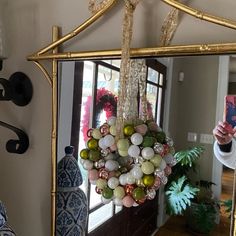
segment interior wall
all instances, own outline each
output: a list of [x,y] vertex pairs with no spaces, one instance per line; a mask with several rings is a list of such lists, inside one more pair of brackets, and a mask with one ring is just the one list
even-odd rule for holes
[[[200,178],[208,180],[211,180],[212,172],[212,161],[213,155],[212,148],[212,144],[204,144],[200,142],[200,134],[211,134],[215,124],[216,103],[218,76],[218,70],[219,60],[217,56],[204,56],[200,57],[195,57],[175,58],[173,64],[173,76],[170,111],[170,132],[175,141],[177,151],[180,150],[186,149],[191,146],[203,145],[206,149],[199,162],[200,166]],[[189,142],[187,139],[188,132],[192,132],[197,134],[197,142]],[[179,83],[178,79],[179,72],[184,72],[184,81]]]
[[[87,9],[88,0],[54,0],[50,1],[44,0],[26,0],[16,1],[0,0],[6,27],[6,32],[8,55],[8,59],[4,61],[4,67],[0,73],[1,77],[7,78],[16,71],[21,71],[25,73],[31,78],[34,89],[34,94],[31,103],[25,107],[18,107],[10,102],[0,102],[0,119],[25,130],[29,136],[30,142],[29,150],[24,155],[17,155],[9,154],[5,149],[6,140],[16,137],[9,131],[1,128],[0,153],[1,160],[0,171],[1,175],[0,182],[0,199],[5,202],[8,212],[10,223],[19,235],[30,236],[44,236],[50,234],[50,182],[51,177],[50,166],[51,145],[50,141],[51,133],[51,88],[39,70],[33,63],[26,60],[26,56],[31,54],[51,42],[51,25],[58,25],[62,27],[62,33],[65,34],[89,17],[90,13]],[[117,1],[118,5],[88,30],[80,35],[77,41],[73,40],[65,44],[65,49],[76,50],[86,50],[120,48],[121,42],[122,20],[123,16],[122,7],[123,1]],[[159,0],[142,1],[135,14],[133,47],[157,45],[161,32],[161,25],[170,8]],[[236,35],[234,31],[221,28],[186,16],[181,23],[173,40],[174,43],[195,42],[207,43],[208,42],[235,41]],[[213,11],[219,15],[223,13],[230,18],[234,19],[236,2],[232,0],[223,1],[215,0]],[[212,0],[195,0],[190,3],[197,6],[202,6],[207,10],[212,7]],[[179,93],[180,101],[184,99],[179,86],[174,93]],[[191,25],[200,24],[197,29]],[[207,127],[202,126],[202,130],[208,129],[209,123]],[[183,110],[180,103],[179,108]]]

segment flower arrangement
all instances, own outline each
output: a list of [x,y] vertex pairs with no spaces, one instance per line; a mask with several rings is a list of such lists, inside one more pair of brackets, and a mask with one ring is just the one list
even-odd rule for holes
[[88,176],[90,183],[96,185],[96,192],[102,195],[102,202],[105,203],[112,201],[115,205],[128,207],[137,206],[143,203],[147,200],[151,200],[155,198],[156,192],[161,185],[165,185],[172,170],[172,166],[176,165],[176,160],[174,156],[174,149],[172,139],[166,136],[159,126],[154,121],[146,121],[148,122],[139,121],[135,124],[126,123],[123,128],[124,138],[116,139],[116,118],[112,116],[102,125],[98,128],[88,130],[87,137],[88,135],[87,147],[80,152],[81,161],[83,168],[89,171]]

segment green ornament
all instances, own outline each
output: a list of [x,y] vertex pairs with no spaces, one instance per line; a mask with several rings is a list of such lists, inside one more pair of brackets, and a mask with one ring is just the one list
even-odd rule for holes
[[90,150],[89,153],[89,160],[96,162],[97,161],[100,159],[100,151],[96,150]]
[[114,197],[119,198],[117,199],[122,199],[125,195],[125,191],[123,187],[121,186],[117,186],[114,190]]
[[137,187],[133,190],[132,195],[135,201],[137,201],[141,200],[145,198],[145,193],[144,189],[140,187]]
[[89,157],[89,150],[87,149],[82,149],[80,152],[80,157],[83,159],[88,159]]
[[95,139],[93,138],[89,140],[88,139],[87,146],[90,150],[94,150],[98,148],[98,141]]
[[160,131],[161,132],[157,132],[155,136],[157,140],[157,142],[164,144],[163,143],[165,140],[166,136],[164,132]]
[[127,139],[119,139],[117,143],[117,148],[122,151],[128,151],[129,145],[130,147],[129,140]]
[[162,160],[162,156],[158,154],[155,154],[154,157],[151,158],[150,161],[155,167],[159,167]]
[[105,187],[102,192],[102,196],[106,199],[111,199],[113,196],[113,190],[108,187]]
[[153,146],[155,141],[153,137],[147,136],[145,136],[143,140],[142,145],[144,147],[152,147]]
[[96,185],[99,189],[105,189],[103,188],[107,187],[107,181],[105,179],[99,178],[98,180],[97,178]]
[[123,131],[126,136],[131,136],[134,132],[135,134],[135,130],[133,125],[126,125],[123,130]]
[[102,138],[102,135],[99,129],[93,129],[92,134],[92,136],[93,138],[98,140]]

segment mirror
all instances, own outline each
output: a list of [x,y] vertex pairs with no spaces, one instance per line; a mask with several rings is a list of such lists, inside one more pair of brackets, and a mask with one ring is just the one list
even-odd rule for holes
[[[224,88],[219,86],[222,83],[228,83],[229,93],[235,94],[233,78],[235,72],[234,67],[235,59],[231,56],[212,56],[195,56],[154,58],[145,59],[151,79],[147,79],[147,99],[153,105],[151,111],[155,120],[174,141],[176,151],[185,149],[191,146],[203,145],[205,150],[198,162],[197,173],[191,173],[192,182],[201,179],[214,182],[213,191],[214,197],[222,201],[232,199],[234,171],[224,167],[214,158],[212,130],[216,122],[223,117],[223,103],[218,103],[219,96],[223,97],[227,92]],[[114,111],[108,111],[98,103],[91,101],[93,97],[110,94],[110,99],[118,96],[118,86],[120,63],[119,59],[107,60],[102,60],[88,61],[59,61],[59,68],[58,86],[59,102],[58,151],[58,162],[64,155],[64,147],[70,144],[75,146],[75,155],[79,162],[84,179],[82,188],[85,192],[89,200],[89,218],[88,229],[89,235],[99,235],[100,231],[104,233],[112,227],[114,235],[126,235],[119,230],[124,227],[128,235],[151,235],[156,228],[162,226],[155,235],[165,235],[170,234],[177,220],[179,232],[184,232],[184,220],[180,217],[167,217],[163,203],[164,190],[160,189],[158,193],[157,205],[150,203],[145,203],[136,208],[127,210],[120,207],[114,207],[110,204],[102,205],[101,196],[96,193],[94,185],[88,185],[87,172],[80,163],[79,153],[85,146],[87,138],[87,131],[89,127],[98,127],[105,121],[107,116],[114,115]],[[230,221],[222,206],[219,225],[215,228],[224,228],[224,235],[229,235]],[[163,66],[166,72],[162,82],[155,88],[155,83],[160,76],[160,67],[152,67],[154,62]],[[121,222],[118,228],[116,223],[120,216],[123,220],[123,227]],[[137,219],[130,217],[131,212],[136,215]],[[150,214],[149,207],[157,214]],[[114,101],[110,100],[110,105],[114,105]],[[125,227],[127,219],[129,222],[127,228]],[[166,84],[163,88],[159,85]]]
[[[56,196],[57,190],[56,186],[57,162],[57,144],[58,132],[57,128],[58,122],[58,113],[57,109],[58,103],[58,90],[57,86],[58,64],[60,60],[64,60],[68,61],[75,60],[79,60],[112,59],[121,57],[121,49],[93,51],[85,51],[59,52],[59,46],[76,36],[86,29],[95,22],[102,16],[106,14],[118,1],[114,0],[106,1],[106,4],[99,6],[98,10],[89,18],[83,23],[64,36],[60,37],[58,27],[53,27],[53,38],[51,43],[32,55],[28,56],[28,60],[34,61],[34,62],[44,74],[49,83],[52,87],[52,142],[52,175],[51,198],[51,234],[54,236],[56,233]],[[149,48],[133,48],[129,50],[131,57],[136,58],[144,57],[145,58],[153,58],[167,56],[180,56],[233,54],[236,52],[236,43],[215,43],[203,44],[201,43],[193,45],[185,43],[185,45],[178,45],[164,46]],[[161,1],[181,11],[182,12],[201,19],[227,28],[236,29],[236,24],[234,21],[212,15],[205,13],[174,0],[163,0]],[[220,106],[217,109],[217,120],[221,119],[222,113],[220,109],[223,107],[222,100],[223,102],[222,95],[227,92],[223,92],[216,97],[216,104]],[[208,140],[210,131],[204,126],[202,131],[200,129],[196,135],[203,134],[203,140]],[[49,73],[41,61],[43,60],[51,60],[52,64],[52,73]],[[236,234],[236,230],[234,217],[232,217],[232,225],[230,235]],[[138,216],[137,212],[131,210],[125,212],[126,216],[130,217],[133,215]],[[149,223],[148,224],[150,227],[155,224],[156,215],[152,215]],[[170,98],[166,97],[169,103],[170,112],[176,112],[176,107],[171,107]],[[170,124],[171,118],[171,113],[169,113],[170,116],[165,116],[163,120]],[[178,122],[182,122],[181,118],[185,121],[189,117],[182,114],[179,118]],[[215,176],[215,182],[219,183],[217,180],[217,174],[215,173],[218,169],[214,167],[212,175]],[[190,132],[190,138],[195,139],[195,132],[191,132],[188,130],[184,132]],[[166,127],[163,122],[163,128],[171,132],[174,127]],[[150,204],[146,211],[151,213],[154,206]],[[219,70],[219,75],[224,77],[224,72],[225,68]],[[135,230],[139,225],[131,225],[131,227],[127,221],[127,225],[128,226]],[[167,24],[165,28],[171,27],[173,22],[169,17],[170,25]],[[216,87],[220,87],[226,85],[221,81]],[[117,213],[117,222],[121,222],[122,220]],[[233,210],[232,208],[233,216],[235,213],[235,204],[233,203]],[[176,93],[180,98],[186,94]],[[200,109],[208,100],[207,100],[197,108]],[[201,87],[201,95],[205,88],[206,87]],[[172,34],[176,29],[166,36],[173,36]],[[202,115],[210,114],[208,110],[204,113]],[[176,138],[177,133],[173,133],[173,138]],[[186,137],[181,138],[176,140],[186,140]],[[183,78],[183,73],[181,73],[180,79],[181,81]],[[210,119],[212,125],[216,121],[211,119]],[[108,229],[113,230],[112,223]],[[187,120],[185,128],[189,128],[187,125],[189,120]],[[208,131],[204,137],[204,133],[206,129]],[[204,174],[208,175],[208,171],[204,171]],[[184,79],[185,77],[185,71],[178,71],[180,72],[184,72]],[[145,232],[147,236],[151,232]],[[222,63],[224,66],[225,62],[223,59]],[[164,212],[164,209],[158,209],[163,212]],[[216,191],[216,195],[221,193]],[[183,102],[187,102],[184,98]],[[164,219],[160,219],[161,223]],[[208,69],[204,72],[207,73]],[[178,145],[182,145],[181,143],[177,144]],[[132,10],[132,6],[129,10]]]

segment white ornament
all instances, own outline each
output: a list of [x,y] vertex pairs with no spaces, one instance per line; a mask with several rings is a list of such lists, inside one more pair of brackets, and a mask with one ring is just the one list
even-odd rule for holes
[[119,181],[121,185],[125,185],[128,183],[126,182],[127,180],[126,174],[121,174],[119,178]]
[[143,173],[140,167],[141,166],[135,165],[134,165],[133,169],[130,171],[132,175],[135,179],[141,179],[143,175]]
[[142,135],[138,133],[134,133],[131,137],[131,140],[132,144],[136,145],[140,145],[143,141],[143,136]]
[[114,198],[113,203],[117,206],[123,206],[123,204],[122,199],[116,198]]
[[114,189],[119,185],[119,181],[118,178],[114,177],[111,177],[108,181],[108,187],[112,189]]
[[89,160],[84,160],[83,164],[82,164],[84,169],[89,170],[91,170],[93,167],[93,162]]
[[118,169],[119,167],[119,163],[117,161],[111,160],[107,160],[105,164],[105,168],[109,171],[113,171]]
[[126,180],[127,184],[134,184],[135,183],[135,179],[133,175],[131,173],[127,173],[126,176]]
[[166,164],[165,160],[162,159],[162,160],[159,167],[162,171],[163,170],[166,168]]
[[109,204],[111,201],[111,199],[107,199],[102,196],[101,195],[101,200],[103,204]]
[[104,142],[104,138],[101,138],[98,142],[99,147],[102,149],[105,149],[109,147],[107,146],[106,146]]
[[104,138],[104,145],[106,145],[108,147],[112,146],[115,142],[115,140],[113,136],[109,134],[110,135],[106,135]]
[[116,124],[116,117],[112,116],[110,117],[109,117],[107,121],[108,125],[110,125],[111,126]]
[[147,147],[143,148],[143,149],[141,153],[143,158],[147,160],[150,160],[154,155],[155,154],[153,149],[150,147]]
[[139,156],[140,152],[140,148],[139,147],[135,145],[131,145],[128,150],[128,152],[129,156],[134,157],[138,158],[137,157]]

